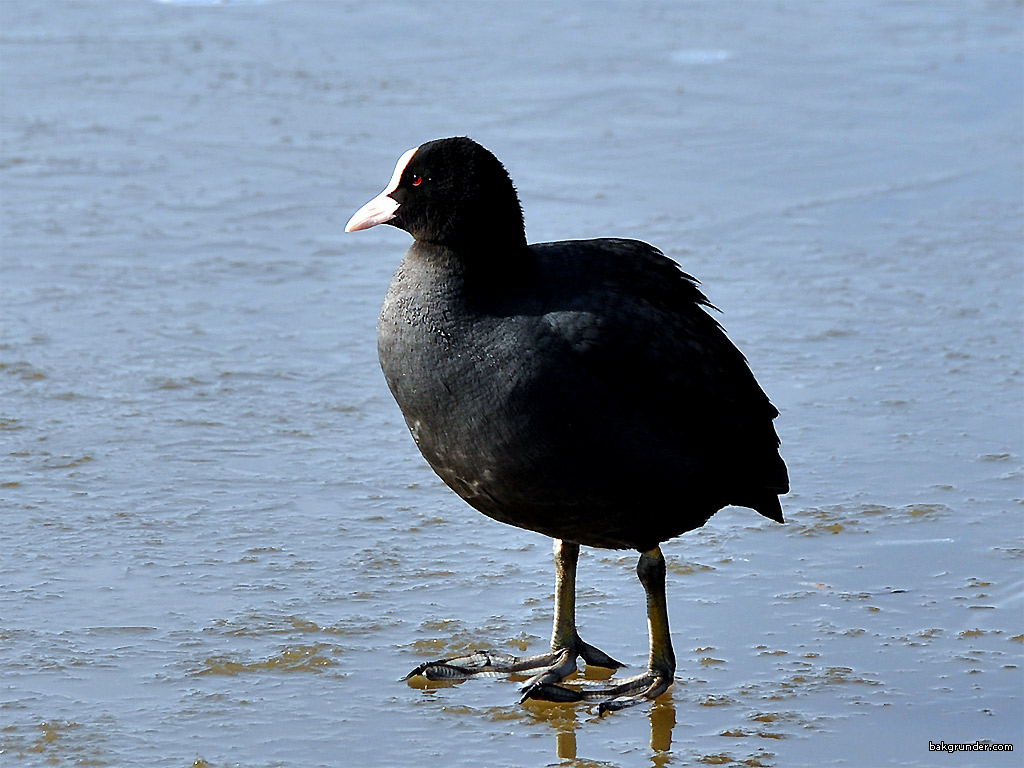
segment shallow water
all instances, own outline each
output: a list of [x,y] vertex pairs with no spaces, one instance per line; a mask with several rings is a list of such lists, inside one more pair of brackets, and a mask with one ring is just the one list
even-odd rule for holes
[[[422,4],[39,2],[0,3],[2,102],[0,316],[1,551],[0,584],[0,753],[13,765],[399,766],[934,765],[928,742],[1009,742],[1024,749],[1021,657],[1024,650],[1022,328],[1021,4],[996,2],[587,5]],[[679,667],[677,685],[656,703],[601,718],[579,705],[517,704],[516,682],[500,678],[423,688],[395,681],[422,660],[474,647],[536,652],[547,644],[552,592],[549,540],[483,519],[446,490],[419,457],[377,368],[373,327],[381,298],[409,237],[386,227],[345,237],[346,217],[386,183],[398,154],[427,138],[469,133],[503,158],[522,194],[531,240],[618,234],[651,240],[698,277],[783,416],[777,421],[793,482],[784,527],[729,508],[703,529],[668,544],[670,608]],[[646,660],[643,603],[632,554],[587,550],[581,559],[579,613],[583,636],[636,669]],[[957,765],[1014,765],[1012,754],[956,755]]]

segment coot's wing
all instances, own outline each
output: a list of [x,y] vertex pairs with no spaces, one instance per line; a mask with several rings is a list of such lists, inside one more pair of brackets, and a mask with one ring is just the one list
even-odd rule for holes
[[[601,427],[633,435],[638,425],[652,425],[641,433],[647,449],[636,443],[629,449],[646,454],[655,465],[679,456],[707,476],[708,483],[721,487],[727,502],[750,506],[775,519],[781,519],[777,496],[788,491],[788,476],[778,452],[779,441],[771,421],[779,414],[754,378],[744,358],[705,308],[710,306],[694,280],[657,249],[637,240],[602,239],[534,245],[547,285],[574,285],[573,293],[552,296],[544,320],[563,341],[568,359],[561,365],[578,367],[581,392],[575,393],[582,407],[595,409],[593,417],[607,421]],[[580,272],[560,280],[557,271]]]

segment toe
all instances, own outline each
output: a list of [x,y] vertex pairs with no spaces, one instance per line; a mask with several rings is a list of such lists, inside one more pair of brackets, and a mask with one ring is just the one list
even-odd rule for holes
[[671,677],[656,673],[650,673],[633,681],[628,681],[629,687],[624,686],[617,691],[615,696],[600,703],[598,707],[598,714],[602,716],[605,712],[620,710],[646,702],[654,700],[668,689],[673,681]]
[[441,659],[420,664],[401,680],[407,680],[418,675],[432,681],[458,680],[481,675],[485,676],[509,671],[519,660],[514,656],[487,651],[476,651],[466,655]]
[[520,704],[530,699],[561,703],[582,701],[583,696],[580,691],[551,683],[534,683],[523,686]]
[[578,640],[578,646],[576,650],[579,655],[587,665],[613,669],[617,669],[625,666],[624,664],[614,659],[599,649],[581,640]]

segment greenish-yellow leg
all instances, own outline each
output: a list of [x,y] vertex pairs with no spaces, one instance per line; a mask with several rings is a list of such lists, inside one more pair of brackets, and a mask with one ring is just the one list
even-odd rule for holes
[[670,687],[674,677],[675,659],[670,636],[665,588],[666,565],[659,547],[641,553],[636,572],[646,592],[649,636],[649,650],[648,669],[643,673],[614,684],[584,685],[577,689],[554,684],[555,681],[542,680],[526,691],[524,698],[534,698],[555,701],[600,701],[599,711],[616,710],[654,699]]

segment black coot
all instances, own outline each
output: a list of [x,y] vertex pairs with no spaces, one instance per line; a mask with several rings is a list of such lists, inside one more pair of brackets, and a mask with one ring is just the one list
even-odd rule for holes
[[[563,701],[600,700],[604,711],[655,698],[671,684],[675,668],[664,596],[665,564],[658,543],[703,525],[716,511],[729,504],[749,507],[778,522],[784,521],[778,496],[788,491],[788,476],[772,421],[778,414],[755,380],[743,357],[704,307],[710,306],[694,280],[653,246],[635,240],[599,239],[527,244],[518,195],[503,165],[487,150],[467,137],[434,140],[402,155],[386,190],[355,213],[345,229],[350,232],[388,222],[415,238],[393,278],[377,324],[379,357],[385,378],[425,459],[447,484],[476,509],[499,521],[555,538],[556,600],[551,653],[524,659],[484,652],[423,664],[412,672],[435,680],[491,672],[539,671],[525,684],[523,697]],[[580,545],[640,550],[638,573],[647,593],[650,634],[649,670],[617,684],[571,689],[556,683],[575,670],[578,656],[588,663],[616,668],[619,664],[578,637],[574,615],[576,562]]]

